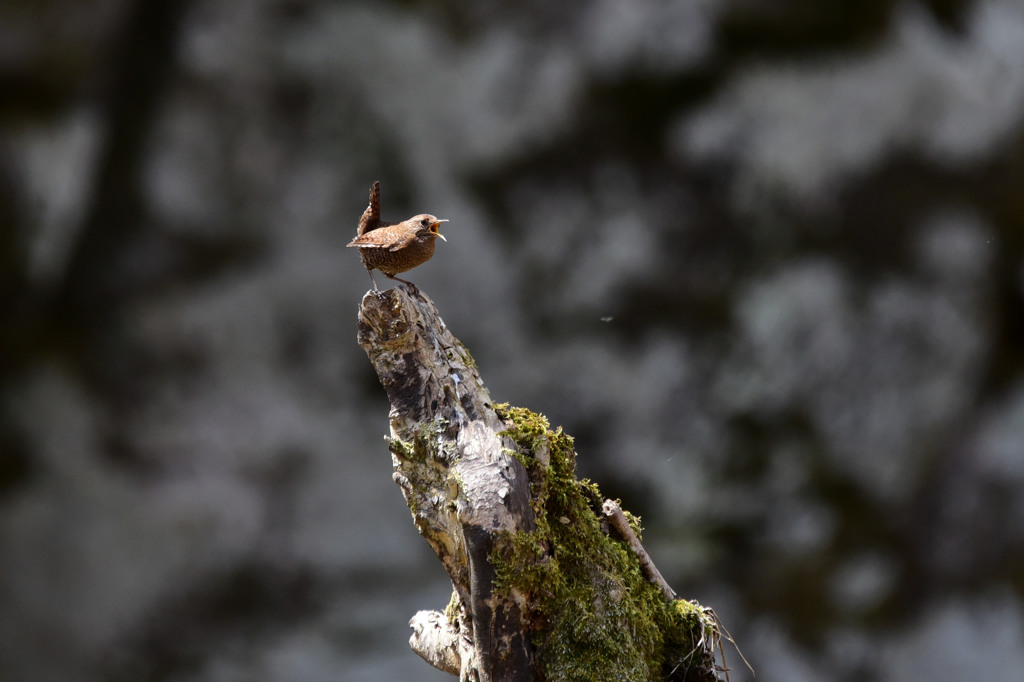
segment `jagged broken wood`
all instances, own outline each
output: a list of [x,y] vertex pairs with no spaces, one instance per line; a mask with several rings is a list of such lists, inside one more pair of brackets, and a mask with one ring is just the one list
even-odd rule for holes
[[389,448],[393,456],[394,474],[419,529],[453,580],[454,595],[446,611],[421,611],[412,618],[411,648],[434,667],[456,675],[464,682],[524,682],[530,680],[717,680],[713,656],[719,635],[712,612],[692,602],[677,600],[646,554],[626,515],[612,502],[605,517],[596,485],[575,479],[572,438],[550,429],[543,418],[527,411],[493,404],[468,351],[448,330],[432,302],[420,292],[399,287],[386,292],[368,292],[360,305],[358,341],[369,357],[391,401]]

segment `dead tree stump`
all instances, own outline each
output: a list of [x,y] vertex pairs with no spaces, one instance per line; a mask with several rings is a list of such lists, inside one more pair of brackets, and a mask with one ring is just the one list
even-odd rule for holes
[[552,432],[543,417],[523,409],[493,404],[468,350],[447,329],[430,298],[399,286],[384,293],[367,292],[360,305],[358,337],[391,400],[389,440],[395,475],[419,531],[434,550],[453,582],[454,595],[445,611],[421,611],[412,618],[411,648],[434,667],[458,675],[462,682],[524,682],[536,680],[718,680],[713,656],[720,634],[712,610],[675,598],[640,545],[637,521],[601,497],[595,484],[575,479],[573,440],[559,430]]

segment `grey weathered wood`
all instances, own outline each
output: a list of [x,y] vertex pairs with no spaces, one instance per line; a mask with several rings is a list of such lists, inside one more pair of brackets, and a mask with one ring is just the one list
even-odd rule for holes
[[[446,615],[436,612],[413,621],[426,633],[441,634],[455,630],[473,646],[457,646],[460,679],[484,682],[534,680],[534,655],[519,618],[519,605],[497,599],[492,594],[493,569],[488,559],[497,532],[533,529],[526,470],[507,450],[515,446],[498,435],[505,427],[494,411],[489,395],[468,352],[445,326],[432,302],[421,294],[413,295],[400,286],[383,293],[367,292],[360,307],[358,341],[367,353],[390,399],[391,448],[395,478],[412,512],[416,526],[434,550],[450,576],[461,605],[457,623],[448,623]],[[429,662],[452,660],[450,638],[418,638],[414,632],[414,649]]]
[[[461,682],[524,682],[537,679],[542,668],[549,679],[636,679],[641,669],[643,679],[716,681],[713,652],[721,636],[712,610],[678,599],[659,573],[617,503],[606,500],[602,522],[595,511],[596,489],[571,477],[575,454],[566,438],[543,427],[527,437],[506,435],[516,418],[506,405],[500,418],[466,348],[449,332],[431,300],[416,290],[399,287],[387,292],[368,292],[360,305],[358,341],[367,353],[390,399],[390,440],[394,474],[419,529],[451,577],[455,595],[446,611],[421,611],[412,618],[411,648],[435,668],[459,675]],[[559,573],[560,588],[543,582],[495,590],[497,570],[491,561],[503,561],[504,576],[556,564],[576,573]],[[531,491],[552,491],[553,478],[561,480],[555,501],[573,503],[552,515],[549,501],[531,500]],[[515,555],[515,537],[542,548],[542,556],[526,554],[523,564],[505,561]],[[649,590],[657,590],[656,607],[642,597]],[[529,633],[550,644],[536,651]],[[580,604],[581,619],[565,621],[563,613],[575,613]],[[622,647],[622,658],[606,643],[602,636]],[[578,593],[565,593],[566,584],[583,586]],[[598,673],[585,672],[591,658]],[[552,606],[546,597],[566,598]],[[574,640],[586,643],[574,650]]]

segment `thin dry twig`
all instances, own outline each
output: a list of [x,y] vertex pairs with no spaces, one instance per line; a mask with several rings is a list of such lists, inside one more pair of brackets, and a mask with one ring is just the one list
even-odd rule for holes
[[635,554],[640,562],[641,569],[650,582],[659,587],[667,600],[674,601],[677,597],[675,592],[664,579],[632,529],[620,506],[614,501],[609,499],[604,501],[603,508],[604,513],[609,520],[612,526]]
[[[756,673],[753,667],[745,657],[736,642],[715,611],[709,607],[704,607],[705,612],[712,616],[719,634],[717,644],[722,657],[723,665],[723,670],[726,674],[726,681],[729,682],[728,671],[724,649],[721,642],[723,638],[729,641],[733,646],[744,663],[751,672],[752,676],[756,677]],[[724,633],[724,638],[721,634]]]
[[[675,591],[668,585],[639,540],[629,523],[619,504],[612,500],[605,500],[603,510],[611,525],[636,555],[640,563],[641,569],[650,582],[659,587],[666,598],[671,602],[677,598]],[[721,670],[725,673],[726,682],[729,682],[729,670],[722,642],[723,638],[731,643],[744,663],[751,672],[752,676],[756,676],[755,670],[745,657],[736,642],[714,610],[708,607],[701,607],[706,614],[710,615],[714,622],[715,628],[713,648],[718,647],[722,660]],[[697,644],[698,648],[705,643],[703,635]]]

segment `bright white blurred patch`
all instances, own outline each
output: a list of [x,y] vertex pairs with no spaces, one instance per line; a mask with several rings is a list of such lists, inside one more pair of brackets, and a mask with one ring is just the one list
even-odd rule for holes
[[895,584],[897,576],[897,568],[893,562],[883,555],[875,553],[869,553],[850,559],[838,568],[830,583],[832,601],[840,608],[849,614],[854,616],[872,608],[888,595]]
[[962,682],[966,680],[1017,680],[1024,665],[1024,651],[1019,644],[1024,638],[1024,621],[1019,602],[1012,593],[1006,592],[973,601],[955,602],[934,611],[926,617],[917,629],[886,641],[882,648],[880,680],[928,680],[932,682]]
[[953,210],[940,213],[927,222],[915,245],[915,257],[922,270],[939,280],[957,284],[970,283],[977,280],[988,272],[997,246],[994,242],[990,230],[976,214]]
[[840,181],[867,171],[893,151],[915,150],[941,164],[958,165],[980,159],[1006,141],[1024,115],[1024,6],[1016,0],[992,0],[977,3],[963,37],[950,35],[923,10],[908,5],[896,16],[890,36],[876,50],[847,58],[833,57],[810,66],[780,63],[745,71],[706,107],[681,120],[671,140],[678,155],[687,160],[737,162],[736,199],[755,209],[766,194],[781,192],[812,206],[827,201]]
[[882,281],[857,297],[847,278],[834,264],[819,260],[797,265],[753,282],[739,297],[735,313],[739,334],[730,359],[724,363],[712,393],[725,413],[752,413],[768,420],[789,409],[807,415],[832,465],[860,482],[876,496],[899,495],[929,452],[919,435],[940,430],[968,406],[971,394],[962,388],[978,380],[984,367],[986,311],[970,290],[938,292],[905,280]]
[[33,204],[30,208],[36,220],[28,222],[36,226],[35,234],[28,235],[30,276],[36,280],[47,280],[62,272],[76,230],[80,228],[95,175],[95,167],[102,137],[95,111],[85,108],[73,112],[50,128],[29,130],[13,139],[11,146]]
[[581,22],[579,45],[588,65],[607,76],[639,66],[648,70],[672,73],[706,56],[712,47],[714,7],[723,4],[720,0],[692,0],[668,2],[661,0],[602,0],[591,4]]
[[1017,386],[1008,394],[1002,404],[994,408],[982,424],[977,445],[977,462],[984,472],[998,478],[1006,478],[1024,482],[1024,383],[1018,382]]

